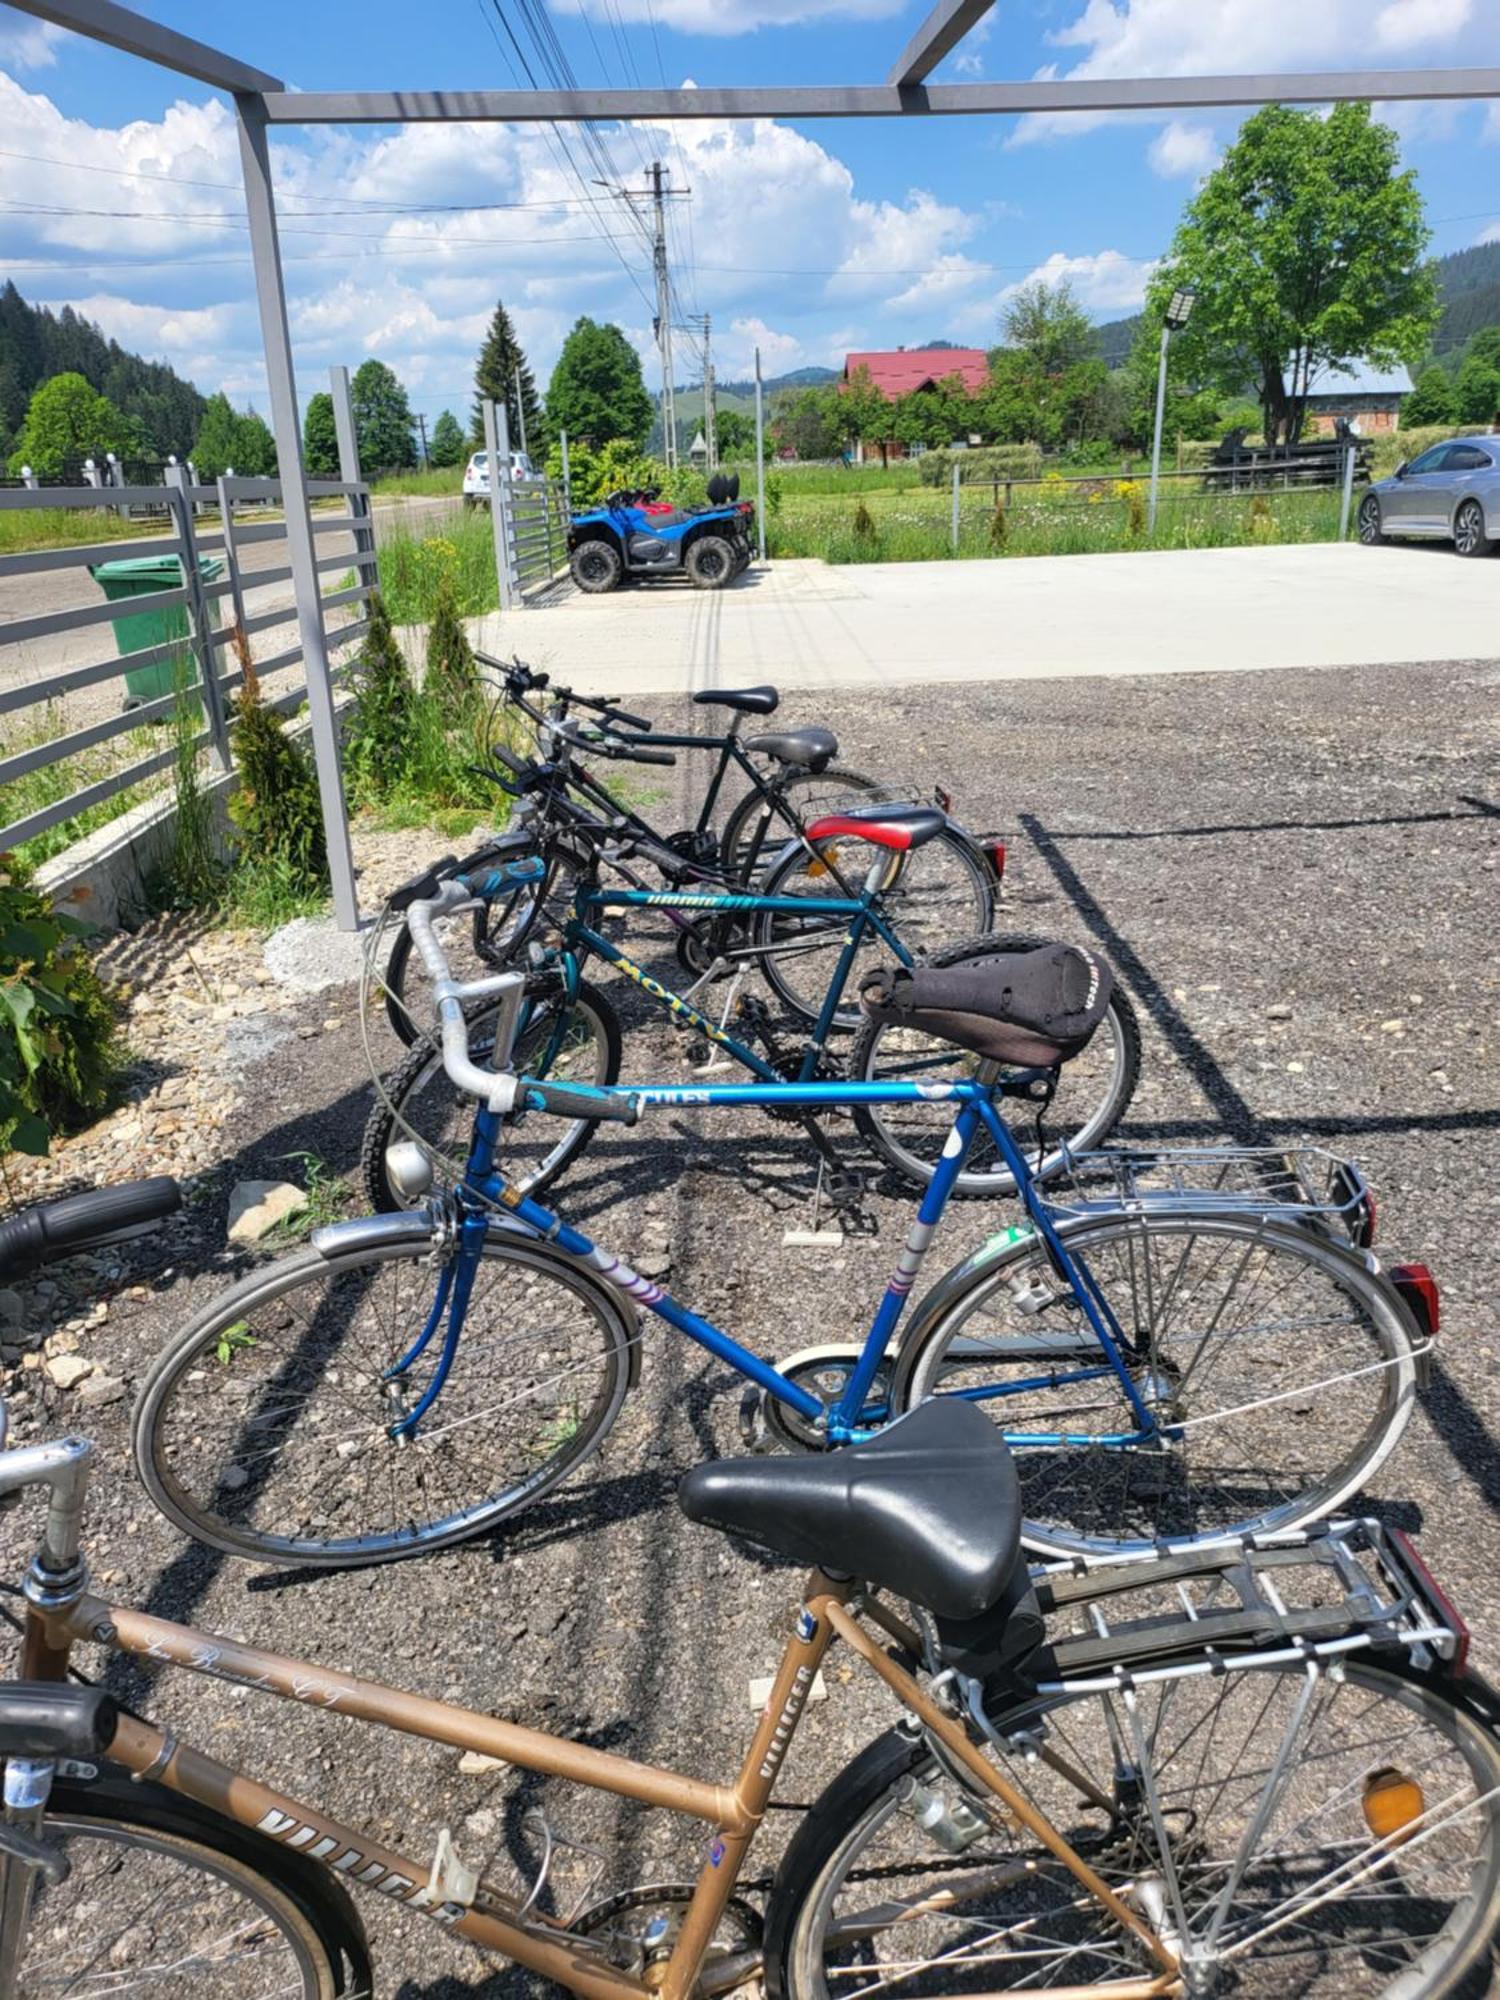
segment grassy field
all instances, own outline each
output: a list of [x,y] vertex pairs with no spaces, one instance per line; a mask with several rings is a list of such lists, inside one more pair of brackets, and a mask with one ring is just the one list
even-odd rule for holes
[[135,539],[171,532],[166,517],[123,519],[113,512],[88,507],[75,509],[63,508],[26,508],[0,511],[0,554],[14,554],[123,539]]
[[1147,540],[1144,481],[1101,481],[1084,497],[1054,497],[1035,487],[1014,489],[1011,506],[996,508],[987,487],[961,494],[958,550],[951,540],[951,494],[940,489],[920,488],[901,493],[871,493],[839,502],[803,494],[786,495],[768,523],[769,551],[783,557],[812,557],[835,563],[970,559],[1100,553],[1147,547],[1181,549],[1333,540],[1338,535],[1339,497],[1334,492],[1210,496],[1194,486],[1162,493],[1155,536]]
[[372,494],[416,497],[457,496],[461,494],[463,465],[445,468],[433,468],[388,474],[371,483]]

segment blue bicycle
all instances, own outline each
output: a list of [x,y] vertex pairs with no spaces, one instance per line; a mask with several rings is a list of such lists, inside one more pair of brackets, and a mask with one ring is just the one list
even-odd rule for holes
[[[514,1516],[576,1472],[602,1445],[641,1371],[641,1309],[745,1377],[752,1436],[821,1450],[859,1441],[930,1395],[963,1396],[991,1414],[1016,1452],[1031,1546],[1051,1553],[1113,1551],[1304,1523],[1342,1505],[1391,1452],[1411,1411],[1421,1355],[1436,1327],[1436,1291],[1422,1266],[1382,1273],[1370,1247],[1374,1207],[1355,1169],[1322,1153],[1232,1150],[1079,1155],[1060,1190],[1040,1187],[998,1110],[1005,1100],[1045,1100],[1058,1068],[1087,1042],[1109,999],[1108,967],[1068,946],[960,968],[891,973],[865,994],[871,1011],[968,1046],[979,1059],[973,1078],[926,1082],[705,1083],[607,1091],[515,1075],[508,1066],[525,980],[515,972],[464,985],[451,981],[433,921],[474,893],[457,879],[411,908],[412,931],[435,982],[447,1074],[477,1105],[466,1177],[419,1209],[321,1228],[307,1247],[254,1272],[184,1328],[154,1364],[133,1418],[137,1466],[156,1504],[188,1534],[233,1554],[284,1564],[351,1566],[455,1543]],[[938,1100],[950,1107],[950,1136],[861,1347],[824,1346],[772,1365],[507,1181],[494,1165],[505,1121],[518,1115],[633,1122],[645,1107],[764,1105],[773,1094],[812,1107]],[[1019,1189],[1020,1215],[908,1305],[969,1148],[982,1131],[1005,1159]],[[481,998],[497,1007],[492,1067],[472,1060],[465,1005]]]

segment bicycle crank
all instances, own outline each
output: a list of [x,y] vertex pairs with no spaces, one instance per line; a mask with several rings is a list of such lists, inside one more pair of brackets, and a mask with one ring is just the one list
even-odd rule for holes
[[[821,1452],[830,1449],[824,1422],[806,1418],[762,1388],[747,1389],[740,1408],[741,1432],[749,1449],[763,1452],[779,1446],[790,1451]],[[863,1351],[852,1344],[826,1344],[799,1352],[777,1366],[778,1372],[798,1387],[819,1398],[827,1411],[838,1403]],[[882,1358],[857,1420],[860,1428],[878,1429],[890,1421],[891,1363]]]
[[[577,1935],[590,1938],[603,1949],[611,1964],[639,1979],[647,1977],[651,1967],[663,1964],[670,1956],[695,1891],[691,1884],[643,1885],[603,1900],[584,1912],[571,1927]],[[716,1928],[693,1991],[706,1995],[726,1993],[756,1976],[762,1965],[762,1922],[754,1907],[737,1896],[729,1900]]]

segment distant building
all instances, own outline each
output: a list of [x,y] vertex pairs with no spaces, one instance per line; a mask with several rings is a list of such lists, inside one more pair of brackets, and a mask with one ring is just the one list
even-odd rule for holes
[[[971,392],[983,388],[988,378],[988,356],[984,350],[963,348],[928,348],[848,353],[842,375],[846,381],[861,368],[867,368],[876,387],[892,402],[913,392],[957,375]],[[896,439],[860,439],[854,451],[858,463],[869,457],[896,458],[905,456],[908,448]],[[949,444],[952,439],[932,440],[933,444]]]
[[1399,430],[1402,404],[1413,386],[1406,367],[1378,371],[1361,361],[1344,370],[1331,372],[1321,377],[1307,398],[1307,414],[1310,428],[1319,436],[1333,435],[1337,419],[1346,418],[1357,433],[1364,436]]
[[707,444],[701,427],[697,432],[689,448],[689,456],[693,465],[701,469],[707,466],[708,452]]

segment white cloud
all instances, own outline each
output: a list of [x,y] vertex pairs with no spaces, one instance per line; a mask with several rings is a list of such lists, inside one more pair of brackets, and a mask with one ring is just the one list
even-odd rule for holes
[[887,18],[902,11],[903,0],[559,0],[560,11],[585,15],[605,23],[614,16],[628,23],[656,23],[690,34],[732,36],[769,26],[804,26],[830,20],[867,20]]
[[1005,287],[998,296],[1002,303],[1015,295],[1022,285],[1041,280],[1052,286],[1067,280],[1080,304],[1094,310],[1136,310],[1143,303],[1147,285],[1155,266],[1154,260],[1136,260],[1110,248],[1096,253],[1070,256],[1058,250],[1017,283]]
[[31,70],[53,67],[58,59],[58,49],[67,38],[66,31],[50,23],[28,20],[15,15],[7,8],[0,12],[0,63],[12,69]]
[[[571,324],[583,312],[618,323],[641,352],[655,384],[649,243],[622,200],[579,183],[544,127],[414,125],[384,137],[330,129],[275,142],[274,163],[298,385],[304,398],[325,383],[327,366],[377,355],[398,370],[422,408],[467,407],[474,354],[500,292],[542,383]],[[165,358],[205,388],[264,392],[233,117],[215,100],[176,102],[159,118],[108,129],[65,116],[49,98],[0,73],[0,118],[8,156],[0,156],[0,193],[7,202],[7,263],[27,297],[81,306],[132,349]],[[782,123],[701,122],[608,135],[619,171],[643,192],[637,159],[660,154],[693,201],[673,205],[671,242],[686,309],[713,312],[717,365],[726,376],[747,376],[758,339],[768,373],[841,357],[850,321],[856,345],[906,337],[881,319],[965,296],[982,275],[961,249],[987,219],[917,187],[896,201],[862,197],[849,167],[822,144]]]
[[1148,151],[1148,159],[1153,171],[1163,178],[1187,177],[1196,181],[1211,171],[1219,157],[1212,128],[1172,120],[1160,131]]
[[1388,0],[1376,16],[1374,23],[1375,44],[1383,50],[1400,51],[1449,39],[1459,34],[1468,24],[1472,15],[1472,0]]
[[[1088,0],[1073,19],[1047,36],[1054,47],[1084,52],[1064,74],[1080,78],[1184,76],[1351,68],[1373,50],[1389,56],[1414,50],[1429,57],[1461,38],[1475,16],[1473,0],[1214,0]],[[1130,114],[1042,114],[1021,120],[1011,144],[1070,137],[1108,122],[1123,122]],[[1057,75],[1058,66],[1050,65],[1038,75]]]

